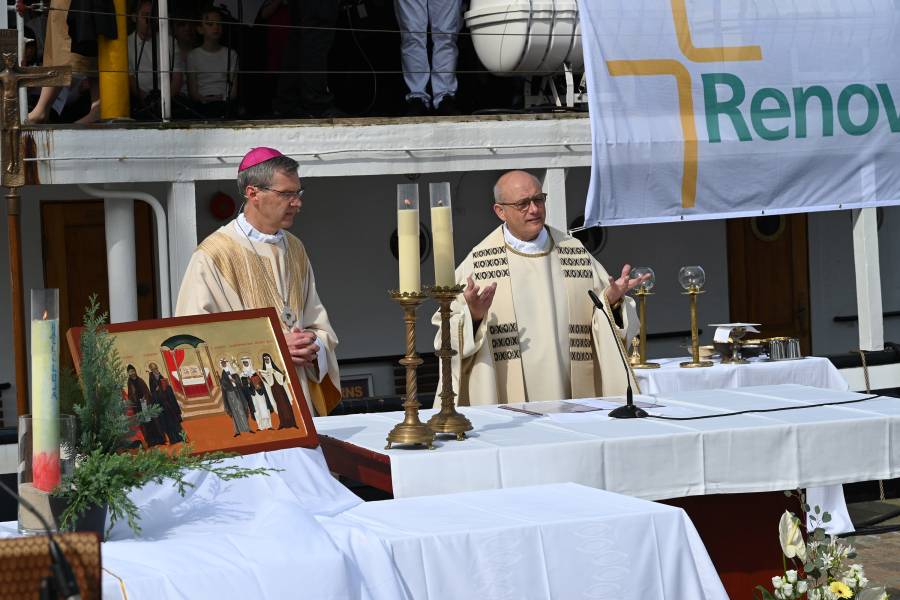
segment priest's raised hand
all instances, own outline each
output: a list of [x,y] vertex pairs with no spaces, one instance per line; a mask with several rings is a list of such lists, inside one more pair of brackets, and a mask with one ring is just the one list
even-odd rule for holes
[[491,306],[497,286],[496,281],[482,289],[475,285],[471,275],[467,279],[467,284],[463,292],[473,323],[477,324],[484,318]]
[[610,305],[614,307],[618,304],[626,293],[651,277],[649,273],[637,278],[628,278],[632,267],[628,264],[625,264],[622,269],[620,277],[617,279],[609,275],[609,286],[605,291],[606,298]]

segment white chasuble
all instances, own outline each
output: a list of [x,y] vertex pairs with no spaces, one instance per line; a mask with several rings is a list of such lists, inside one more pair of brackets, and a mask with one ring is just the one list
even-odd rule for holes
[[[604,293],[608,283],[608,274],[578,240],[562,232],[548,228],[550,242],[548,250],[532,255],[514,249],[506,243],[501,225],[472,250],[456,271],[456,282],[465,284],[468,276],[481,288],[496,282],[497,290],[487,315],[475,329],[463,295],[459,295],[451,307],[451,341],[456,354],[452,359],[454,388],[460,405],[490,404],[603,396],[624,395],[629,377],[634,390],[639,390],[630,368],[625,368],[618,353],[624,339],[629,339],[637,332],[638,322],[632,298],[623,298],[620,311],[623,327],[610,328],[605,316],[596,311],[586,291],[594,290],[603,301],[605,312],[613,318]],[[440,315],[436,312],[432,323],[440,326]],[[434,343],[439,348],[440,332]]]
[[[286,307],[297,317],[297,326],[316,333],[320,356],[324,353],[325,360],[319,362],[325,369],[316,366],[297,369],[303,393],[314,415],[326,415],[340,402],[340,381],[335,350],[338,340],[316,291],[313,272],[302,241],[288,232],[284,232],[283,244],[252,241],[231,221],[203,240],[192,256],[182,281],[175,312],[177,316],[212,313],[271,307],[281,316]],[[282,329],[288,334],[288,329],[282,322]]]

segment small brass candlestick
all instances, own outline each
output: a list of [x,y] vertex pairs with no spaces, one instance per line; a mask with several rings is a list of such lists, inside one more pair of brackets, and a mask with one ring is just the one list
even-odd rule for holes
[[688,266],[680,268],[679,277],[679,282],[685,290],[683,293],[690,296],[691,328],[691,344],[692,360],[688,362],[684,362],[680,363],[680,367],[689,368],[714,366],[711,361],[701,361],[699,357],[699,340],[697,318],[697,295],[703,293],[702,288],[705,283],[705,273],[701,266]]
[[698,286],[690,286],[684,294],[690,296],[691,328],[691,352],[692,360],[688,362],[681,362],[679,366],[685,368],[706,367],[714,366],[712,361],[701,361],[699,357],[699,338],[697,320],[697,295],[704,293]]
[[646,361],[646,297],[653,294],[646,286],[641,286],[635,291],[635,295],[638,299],[639,319],[640,323],[639,332],[639,364],[632,365],[634,369],[655,369],[661,367],[658,363]]
[[416,352],[415,337],[416,311],[427,295],[416,292],[411,292],[389,291],[391,298],[399,303],[403,309],[406,329],[406,356],[398,361],[406,368],[406,399],[403,405],[405,413],[403,422],[399,423],[388,433],[386,449],[391,449],[392,444],[417,445],[433,448],[434,432],[425,424],[420,421],[418,412],[420,405],[417,398],[417,367],[423,362]]
[[453,390],[452,383],[451,357],[457,353],[451,348],[450,315],[450,306],[452,302],[464,289],[463,284],[449,287],[440,287],[436,286],[428,289],[428,294],[440,304],[441,324],[441,348],[436,354],[440,360],[441,370],[442,386],[439,396],[441,400],[441,407],[439,412],[433,415],[427,424],[432,431],[439,434],[454,434],[460,442],[466,438],[466,432],[473,429],[471,422],[463,415],[456,411],[454,399],[456,395]]

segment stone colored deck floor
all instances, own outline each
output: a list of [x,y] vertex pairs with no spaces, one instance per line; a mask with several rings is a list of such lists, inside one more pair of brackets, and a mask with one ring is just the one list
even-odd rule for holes
[[891,598],[900,600],[900,532],[891,532],[875,535],[871,535],[846,538],[857,549],[859,562],[864,565],[866,575],[873,584],[886,586]]

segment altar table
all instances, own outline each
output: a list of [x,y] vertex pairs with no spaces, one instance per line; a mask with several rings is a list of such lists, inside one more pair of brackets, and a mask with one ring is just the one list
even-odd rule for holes
[[702,368],[680,368],[679,363],[691,360],[687,357],[652,359],[661,366],[656,369],[633,369],[636,379],[642,393],[652,395],[691,390],[745,387],[778,384],[798,384],[825,389],[848,390],[848,384],[828,358],[809,356],[801,359],[770,361],[754,357],[746,364],[726,364],[714,359],[713,366]]
[[[151,484],[131,495],[141,509],[143,534],[136,538],[124,524],[118,524],[102,547],[104,599],[152,600],[222,598],[302,598],[306,600],[406,600],[606,598],[629,600],[702,598],[728,600],[695,528],[682,510],[572,484],[563,484],[364,503],[330,477],[320,453],[312,450],[292,449],[243,457],[241,464],[285,469],[271,475],[227,482],[201,472],[188,475],[194,486],[183,499],[168,485]],[[15,523],[0,524],[0,536],[14,534]]]
[[[808,356],[798,359],[771,361],[757,357],[750,358],[746,364],[733,364],[723,363],[718,359],[712,359],[713,366],[701,368],[680,368],[680,362],[689,361],[689,357],[655,359],[660,368],[655,369],[634,369],[634,375],[642,393],[655,395],[683,391],[722,388],[737,388],[762,385],[795,383],[820,388],[844,391],[849,390],[847,382],[830,360],[823,357]],[[808,503],[812,506],[818,505],[829,512],[832,518],[830,522],[823,525],[827,532],[834,535],[855,531],[847,508],[842,485],[811,486],[806,489]]]

